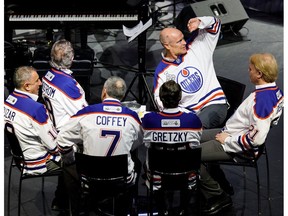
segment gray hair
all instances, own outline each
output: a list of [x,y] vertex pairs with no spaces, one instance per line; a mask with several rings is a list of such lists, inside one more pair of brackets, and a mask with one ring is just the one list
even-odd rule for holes
[[117,76],[112,76],[107,79],[104,84],[104,88],[105,88],[108,95],[113,98],[120,100],[122,100],[125,94],[126,90],[126,85],[125,81],[121,78]]
[[50,56],[51,58],[50,65],[58,69],[67,69],[71,67],[74,57],[74,50],[72,44],[68,41],[64,39],[62,39],[55,42],[52,47]]
[[16,69],[13,77],[13,81],[16,89],[20,89],[26,81],[30,79],[33,71],[37,71],[36,70],[34,67],[28,66],[21,66]]

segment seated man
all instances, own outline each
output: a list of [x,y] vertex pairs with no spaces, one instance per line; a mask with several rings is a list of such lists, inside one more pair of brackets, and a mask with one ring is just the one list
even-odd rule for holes
[[[202,131],[202,124],[198,116],[192,112],[186,113],[180,111],[178,104],[181,99],[182,92],[179,84],[172,80],[166,82],[160,87],[160,91],[159,95],[164,107],[163,111],[159,112],[155,112],[147,113],[142,119],[142,124],[144,131],[144,142],[146,143],[146,147],[150,147],[151,143],[157,145],[157,143],[167,143],[167,145],[175,145],[177,141],[175,142],[174,136],[164,140],[159,138],[163,138],[162,134],[173,131],[173,133],[177,133],[176,137],[183,137],[180,139],[178,139],[178,143],[189,143],[189,146],[192,148],[200,145],[200,139]],[[154,176],[155,180],[154,189],[159,191],[155,193],[160,215],[168,215],[168,206],[165,206],[163,194],[160,188],[159,180],[160,176]],[[182,210],[179,214],[184,214],[188,203],[189,199],[184,193],[180,196],[182,200],[181,205]],[[148,164],[146,160],[146,165],[148,170],[147,175],[148,179],[150,179]],[[191,185],[195,184],[195,178],[191,178]],[[147,181],[147,185],[149,188],[149,181]],[[158,135],[153,136],[154,132]],[[184,136],[180,135],[182,134],[187,134]],[[174,122],[174,124],[170,124]]]
[[57,131],[60,131],[64,124],[69,120],[72,115],[76,114],[79,110],[88,105],[85,98],[85,93],[83,89],[79,83],[74,79],[73,74],[71,67],[73,63],[74,55],[74,50],[72,44],[68,41],[64,39],[60,39],[54,43],[51,49],[51,60],[50,62],[51,68],[45,75],[42,79],[43,84],[42,87],[42,96],[44,100],[46,105]]
[[[257,154],[260,146],[264,143],[269,132],[271,125],[277,124],[282,113],[284,96],[282,91],[278,88],[275,82],[278,75],[278,66],[276,60],[272,54],[266,53],[259,53],[250,56],[249,72],[250,80],[256,88],[242,103],[231,117],[227,121],[225,125],[222,129],[209,129],[203,131],[203,135],[201,139],[202,153],[202,161],[207,162],[222,160],[232,160],[230,153],[234,153]],[[207,201],[207,204],[204,209],[204,213],[210,215],[215,214],[224,208],[229,206],[233,203],[227,193],[234,194],[230,187],[220,166],[214,166],[209,168],[209,175],[205,167],[202,167],[201,172],[202,192]]]
[[[37,71],[33,67],[23,66],[16,69],[13,79],[15,87],[14,91],[9,95],[4,104],[4,123],[10,123],[14,128],[15,134],[18,140],[25,159],[24,174],[36,175],[55,170],[60,169],[60,155],[58,152],[56,142],[57,132],[52,122],[49,118],[48,112],[43,104],[37,102],[39,88],[41,84]],[[59,177],[58,187],[55,193],[56,197],[53,201],[52,209],[57,210],[60,206],[64,207],[65,193],[62,177]]]
[[143,132],[140,120],[137,113],[126,107],[122,106],[120,100],[122,100],[126,91],[126,85],[124,80],[119,77],[113,76],[105,81],[101,95],[102,103],[98,104],[90,105],[78,111],[76,115],[72,116],[68,122],[62,128],[57,139],[58,146],[63,157],[64,162],[69,163],[74,160],[73,155],[73,150],[72,146],[77,143],[83,143],[83,154],[95,156],[106,156],[128,154],[128,172],[129,174],[127,182],[133,184],[137,184],[137,181],[141,167],[133,157],[131,152],[139,147],[143,141]]
[[187,109],[196,113],[200,119],[204,129],[219,127],[226,118],[228,105],[223,91],[216,75],[213,63],[213,54],[216,47],[221,30],[221,23],[220,18],[209,16],[198,17],[190,18],[187,23],[187,29],[190,33],[190,36],[186,41],[182,32],[175,28],[164,28],[160,33],[159,38],[164,50],[161,54],[162,58],[155,71],[154,76],[154,98],[160,110],[163,108],[159,95],[159,90],[162,84],[169,80],[173,80],[181,85],[182,93],[182,97],[178,105],[183,109]]

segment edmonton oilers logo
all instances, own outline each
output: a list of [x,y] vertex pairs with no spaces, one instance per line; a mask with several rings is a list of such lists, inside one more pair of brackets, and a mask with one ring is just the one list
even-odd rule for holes
[[194,93],[196,92],[202,87],[203,83],[203,79],[202,75],[199,70],[193,67],[186,67],[179,72],[177,77],[177,81],[180,85],[183,91],[187,93]]

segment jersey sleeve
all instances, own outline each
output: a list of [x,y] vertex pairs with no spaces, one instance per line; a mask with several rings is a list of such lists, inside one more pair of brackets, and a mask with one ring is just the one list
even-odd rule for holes
[[69,119],[69,120],[61,129],[58,135],[57,140],[57,144],[60,151],[60,153],[66,154],[64,153],[69,152],[74,144],[80,143],[82,142],[82,138],[81,127],[79,123],[79,121],[81,117],[79,116],[74,116]]
[[157,105],[159,110],[162,111],[163,109],[163,105],[161,100],[160,99],[159,92],[161,85],[166,81],[163,78],[162,72],[163,73],[165,71],[166,67],[165,68],[159,67],[157,67],[155,71],[154,78],[153,91],[154,99]]
[[143,129],[141,125],[142,124],[138,124],[138,123],[134,126],[135,130],[135,136],[133,144],[131,148],[131,151],[135,150],[137,148],[141,145],[143,144],[143,133],[144,135]]
[[33,120],[32,119],[32,124],[35,130],[39,132],[39,137],[42,143],[47,149],[50,153],[56,153],[58,152],[56,143],[57,133],[55,128],[53,125],[53,124],[48,115],[48,111],[45,109],[43,105],[41,106],[39,106],[35,112],[36,113]]
[[[218,42],[219,37],[221,30],[221,22],[219,18],[208,16],[204,16],[202,17],[198,17],[199,20],[201,20],[199,27],[199,33],[194,42],[197,41],[201,42],[202,43],[210,49],[212,53],[215,49]],[[203,42],[204,40],[204,44]]]

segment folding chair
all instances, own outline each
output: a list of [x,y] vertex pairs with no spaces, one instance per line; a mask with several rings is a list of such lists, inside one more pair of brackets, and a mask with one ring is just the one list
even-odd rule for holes
[[45,177],[55,176],[59,176],[62,175],[62,170],[57,170],[36,175],[31,175],[25,174],[23,173],[24,169],[24,156],[21,147],[15,134],[14,128],[12,124],[6,122],[5,126],[4,131],[10,145],[12,158],[11,160],[11,164],[9,169],[8,186],[8,197],[7,206],[8,216],[10,215],[10,194],[11,182],[12,168],[13,168],[17,167],[20,172],[19,186],[18,197],[18,216],[21,216],[20,212],[22,185],[22,181],[26,179],[37,178],[42,178],[42,194],[44,197],[44,181]]
[[[116,202],[123,201],[118,198],[126,194],[130,202],[129,203],[128,210],[130,213],[133,212],[132,205],[133,196],[135,196],[134,192],[135,192],[137,185],[127,183],[128,169],[128,155],[100,156],[93,156],[87,155],[80,153],[75,153],[75,157],[76,167],[80,180],[82,193],[82,197],[86,199],[85,204],[96,200],[96,211],[101,214],[106,215],[123,215],[126,213],[119,213],[119,207]],[[85,210],[89,211],[90,207],[85,205]],[[123,211],[124,206],[119,206]]]
[[257,188],[258,208],[258,215],[261,215],[261,210],[260,183],[258,161],[262,155],[265,155],[266,162],[266,166],[267,188],[267,199],[270,200],[270,181],[269,164],[268,155],[265,143],[260,146],[259,147],[259,151],[257,155],[250,153],[245,154],[243,153],[231,153],[232,160],[212,162],[212,164],[226,165],[231,166],[241,166],[243,167],[244,181],[246,177],[246,172],[245,167],[249,167],[254,168],[256,172]]
[[198,182],[200,173],[201,157],[201,147],[194,148],[190,148],[189,144],[185,143],[183,149],[183,143],[179,144],[152,143],[150,148],[148,150],[148,163],[149,169],[151,176],[149,180],[149,195],[150,211],[150,215],[153,215],[153,198],[154,192],[153,188],[154,184],[153,176],[157,175],[161,176],[161,186],[160,190],[167,191],[179,191],[188,190],[189,186],[189,182],[188,178],[192,173],[195,174],[195,179],[196,183],[193,188],[196,193],[199,193],[198,186]]

